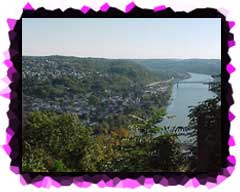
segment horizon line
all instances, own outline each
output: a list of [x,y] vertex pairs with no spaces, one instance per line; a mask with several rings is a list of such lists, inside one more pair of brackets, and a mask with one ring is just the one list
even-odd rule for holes
[[68,57],[85,58],[103,59],[115,59],[132,60],[143,59],[141,60],[148,59],[165,59],[182,60],[199,59],[211,60],[212,59],[217,60],[221,60],[221,58],[203,58],[195,57],[187,58],[167,57],[160,58],[160,57],[143,58],[125,58],[121,57],[123,58],[109,57],[103,57],[87,56],[82,56],[66,55],[53,54],[49,55],[22,55],[22,57],[48,57],[55,56]]

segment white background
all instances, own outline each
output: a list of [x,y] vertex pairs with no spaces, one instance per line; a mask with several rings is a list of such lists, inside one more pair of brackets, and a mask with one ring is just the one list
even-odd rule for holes
[[[196,8],[203,8],[210,7],[225,10],[224,12],[228,21],[234,21],[237,23],[231,31],[233,34],[237,45],[230,49],[230,56],[232,59],[231,63],[235,66],[236,70],[231,76],[230,81],[232,85],[234,93],[233,96],[235,103],[231,108],[231,111],[237,116],[231,124],[231,135],[235,136],[235,140],[236,146],[230,148],[230,153],[237,157],[237,164],[232,175],[219,185],[211,189],[211,191],[240,191],[240,186],[239,182],[240,174],[239,160],[240,154],[239,147],[240,141],[239,137],[240,133],[240,122],[238,114],[240,114],[240,107],[239,103],[240,87],[238,83],[240,79],[240,72],[239,68],[240,64],[240,52],[239,48],[240,42],[240,4],[238,0],[161,0],[134,0],[135,4],[143,8],[154,8],[155,6],[164,5],[171,8],[176,11],[189,11]],[[99,188],[95,185],[93,185],[89,188],[86,189],[82,188],[81,189],[73,185],[69,187],[63,187],[59,188],[51,187],[50,189],[42,188],[37,188],[31,185],[26,186],[20,185],[20,176],[15,174],[9,170],[10,159],[3,149],[4,148],[0,147],[0,187],[1,191],[19,191],[23,192],[46,191],[67,191],[71,192],[76,191],[123,191],[123,188]],[[9,29],[6,20],[8,18],[20,19],[22,9],[27,2],[26,0],[0,0],[0,91],[6,88],[8,85],[1,80],[6,76],[7,68],[3,63],[6,57],[2,54],[8,49],[9,45],[8,33]],[[53,9],[60,8],[63,10],[70,7],[79,9],[84,5],[86,5],[97,11],[106,1],[110,6],[125,10],[126,5],[130,3],[130,0],[84,0],[80,1],[76,0],[28,0],[34,8],[42,7],[42,6],[48,9]],[[6,113],[8,110],[9,100],[0,96],[0,146],[4,145],[6,142],[6,135],[5,131],[8,126],[8,119]],[[151,191],[199,191],[205,191],[209,188],[205,186],[201,186],[197,188],[189,187],[191,188],[186,188],[183,186],[164,187],[160,185],[154,185],[151,189]],[[144,187],[139,187],[134,190],[137,191],[148,191],[150,190]],[[132,189],[125,189],[124,190],[129,191]]]

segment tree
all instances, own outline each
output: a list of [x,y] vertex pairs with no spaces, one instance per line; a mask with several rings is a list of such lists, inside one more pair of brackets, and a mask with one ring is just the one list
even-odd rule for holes
[[220,97],[215,98],[206,100],[196,107],[192,108],[189,116],[190,118],[190,122],[189,126],[194,130],[190,136],[195,137],[194,144],[194,152],[196,157],[193,162],[197,160],[198,164],[194,164],[198,171],[214,171],[218,170],[221,166],[221,129],[220,131],[221,125],[221,114]]
[[[91,129],[82,125],[76,115],[67,113],[59,114],[52,112],[34,112],[27,114],[24,126],[23,170],[52,171],[59,171],[104,172],[113,172],[166,171],[177,171],[183,169],[183,160],[178,141],[176,135],[164,132],[164,128],[157,126],[157,124],[163,117],[165,113],[163,109],[159,110],[153,108],[154,115],[149,118],[145,119],[132,115],[131,124],[127,127],[123,127],[99,134],[94,136]],[[161,136],[155,136],[160,132]]]
[[[67,113],[59,114],[52,112],[32,112],[27,115],[24,125],[23,132],[23,164],[26,165],[27,159],[33,159],[32,163],[33,162],[39,162],[44,169],[43,170],[47,169],[52,170],[55,164],[58,170],[66,166],[71,169],[81,169],[80,160],[85,154],[84,154],[86,150],[83,148],[87,147],[90,142],[92,133],[90,128],[87,128],[83,125],[80,122],[77,115]],[[32,152],[36,150],[44,151],[49,155],[52,162],[52,166],[47,167],[43,164],[43,160],[36,154]],[[22,167],[27,169],[30,167]],[[63,164],[60,166],[61,162]]]

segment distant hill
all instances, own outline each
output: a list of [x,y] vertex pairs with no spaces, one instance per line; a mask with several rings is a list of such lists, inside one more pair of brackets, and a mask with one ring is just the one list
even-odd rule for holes
[[[221,64],[220,60],[214,59],[119,59],[89,58],[84,58],[54,55],[52,56],[23,56],[22,60],[23,82],[24,80],[23,89],[26,93],[30,93],[39,97],[51,94],[61,95],[68,88],[70,93],[78,94],[93,92],[101,93],[106,90],[111,90],[113,94],[117,93],[118,95],[127,92],[130,87],[137,87],[138,89],[147,84],[156,81],[168,79],[173,77],[180,79],[189,78],[187,72],[210,74],[221,74]],[[32,90],[28,88],[32,86]]]
[[108,130],[113,130],[116,128],[125,128],[131,120],[128,115],[135,114],[147,117],[153,113],[155,108],[160,108],[166,106],[170,96],[170,85],[162,87],[165,89],[149,90],[146,85],[153,82],[161,80],[160,75],[138,64],[134,60],[118,59],[90,58],[85,58],[58,56],[45,56],[41,57],[33,56],[24,56],[22,59],[22,83],[23,109],[24,113],[35,111],[53,111],[59,113],[68,112],[77,114],[83,123],[95,128],[95,134]]
[[148,83],[159,80],[159,75],[156,74],[143,66],[136,64],[136,62],[132,60],[93,58],[65,57],[67,56],[44,56],[40,57],[36,56],[23,56],[22,62],[23,80],[25,82],[23,85],[23,92],[25,89],[25,93],[33,94],[37,96],[45,96],[51,93],[59,95],[63,94],[64,90],[69,89],[69,92],[77,94],[86,93],[91,91],[101,93],[106,90],[110,90],[119,94],[126,91],[131,87],[140,87]]
[[163,86],[157,89],[153,89],[146,90],[147,84],[157,81],[174,77],[181,79],[187,78],[189,72],[212,74],[219,73],[220,64],[218,60],[192,60],[150,59],[144,60],[122,59],[86,58],[59,56],[23,56],[22,61],[22,82],[23,104],[24,112],[37,111],[42,111],[69,112],[78,114],[83,122],[88,125],[95,127],[98,132],[100,127],[106,127],[105,124],[110,128],[118,128],[125,127],[130,121],[128,114],[135,114],[146,117],[151,115],[156,107],[158,108],[165,107],[168,103],[171,93],[171,84]]
[[198,73],[209,74],[211,75],[216,74],[220,74],[221,72],[221,60],[217,59],[138,59],[134,60],[134,61],[142,66],[143,66],[150,70],[158,73],[162,75],[160,76],[165,79],[171,78],[171,76],[182,78],[186,72]]

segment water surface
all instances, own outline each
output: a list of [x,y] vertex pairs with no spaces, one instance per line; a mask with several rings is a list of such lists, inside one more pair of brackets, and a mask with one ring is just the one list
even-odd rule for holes
[[[187,126],[189,122],[188,113],[189,115],[189,106],[197,106],[200,102],[210,98],[212,98],[216,95],[214,93],[208,89],[208,85],[207,84],[199,83],[190,83],[182,84],[180,83],[177,88],[177,84],[174,85],[172,89],[172,94],[169,102],[170,102],[169,106],[167,108],[167,115],[170,116],[176,116],[170,119],[164,119],[160,124],[160,125],[165,126]],[[209,75],[193,73],[188,73],[192,76],[188,79],[182,81],[184,82],[188,82],[201,81],[208,82],[213,80],[213,78]]]

